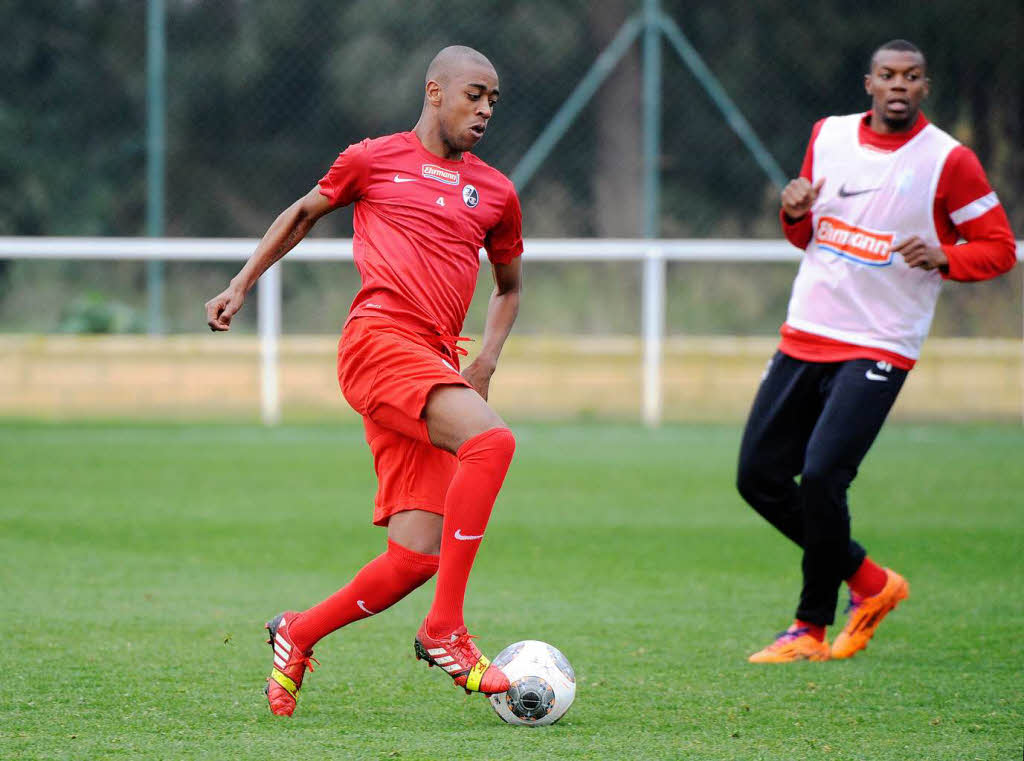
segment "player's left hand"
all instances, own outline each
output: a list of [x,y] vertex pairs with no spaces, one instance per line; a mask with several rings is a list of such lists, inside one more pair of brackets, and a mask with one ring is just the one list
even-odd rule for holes
[[484,400],[488,400],[489,382],[494,370],[494,366],[483,362],[478,358],[466,367],[462,372],[463,376],[481,396]]
[[911,236],[899,242],[893,247],[893,251],[903,256],[906,263],[912,268],[921,268],[925,270],[944,269],[948,267],[948,258],[941,247],[931,246],[917,236]]

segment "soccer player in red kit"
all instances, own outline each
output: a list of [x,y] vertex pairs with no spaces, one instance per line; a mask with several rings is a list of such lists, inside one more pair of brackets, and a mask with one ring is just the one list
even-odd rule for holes
[[[910,591],[905,578],[876,564],[851,536],[847,490],[882,425],[927,335],[943,280],[979,281],[1008,272],[1016,262],[1015,241],[1006,215],[975,154],[929,122],[918,109],[929,88],[924,54],[912,43],[896,39],[875,50],[864,83],[873,105],[869,113],[828,117],[815,124],[800,174],[782,192],[781,222],[787,239],[805,252],[794,286],[780,344],[756,395],[741,444],[737,482],[740,493],[753,508],[802,549],[803,587],[793,626],[748,660],[759,663],[849,658],[865,647],[884,618]],[[839,588],[845,579],[850,591],[849,621],[830,648],[824,632],[834,620]]]
[[[344,397],[362,416],[378,479],[373,523],[387,527],[387,549],[364,567],[340,591],[305,611],[281,613],[267,624],[274,660],[266,691],[272,713],[291,716],[315,643],[336,629],[384,610],[437,574],[434,601],[414,641],[416,657],[443,668],[466,692],[499,693],[509,688],[508,678],[476,648],[462,618],[467,579],[516,444],[510,429],[486,402],[490,378],[517,314],[521,284],[521,210],[511,181],[469,152],[483,136],[498,98],[498,76],[488,59],[472,48],[453,46],[442,49],[428,67],[422,113],[412,131],[363,141],[347,147],[316,186],[279,216],[228,288],[206,304],[210,328],[225,331],[259,276],[304,237],[318,218],[343,205],[354,204],[354,258],[362,280],[338,344],[338,378]],[[459,373],[460,333],[474,291],[481,247],[486,249],[495,280],[479,356]]]

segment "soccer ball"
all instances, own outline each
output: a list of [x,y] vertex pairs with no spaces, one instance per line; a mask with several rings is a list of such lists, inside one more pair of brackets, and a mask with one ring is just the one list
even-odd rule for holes
[[490,695],[489,699],[495,711],[505,722],[516,725],[537,726],[549,725],[557,721],[567,712],[575,697],[576,685],[574,670],[563,654],[556,648],[544,642],[533,640],[526,640],[510,645],[500,652],[492,662],[506,674],[511,683],[507,692]]

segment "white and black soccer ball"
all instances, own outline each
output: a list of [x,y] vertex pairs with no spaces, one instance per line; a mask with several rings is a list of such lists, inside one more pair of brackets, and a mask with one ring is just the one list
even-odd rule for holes
[[573,668],[563,654],[556,648],[544,642],[533,640],[525,640],[508,646],[495,657],[493,664],[502,670],[511,682],[508,692],[490,695],[489,700],[498,716],[510,724],[532,726],[550,725],[557,721],[566,713],[573,702],[576,690],[576,681]]

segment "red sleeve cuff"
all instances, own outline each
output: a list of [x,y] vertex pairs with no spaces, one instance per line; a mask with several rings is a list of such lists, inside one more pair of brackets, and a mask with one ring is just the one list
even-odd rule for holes
[[951,280],[956,281],[960,279],[955,276],[957,269],[954,263],[957,259],[956,254],[953,250],[957,247],[954,243],[949,245],[941,245],[940,247],[946,255],[948,263],[947,268],[939,270],[941,277],[945,280]]
[[948,271],[941,273],[943,278],[960,282],[975,282],[995,278],[1012,270],[1017,261],[1015,241],[1008,245],[1001,242],[972,241],[964,244],[949,244],[941,246],[949,262]]
[[784,211],[780,208],[779,217],[782,226],[783,234],[790,243],[800,249],[805,249],[811,240],[813,230],[810,212],[795,222],[789,222]]
[[494,252],[488,250],[487,253],[489,261],[496,264],[509,264],[516,258],[522,255],[523,251],[523,247],[519,245],[519,248],[508,251]]

